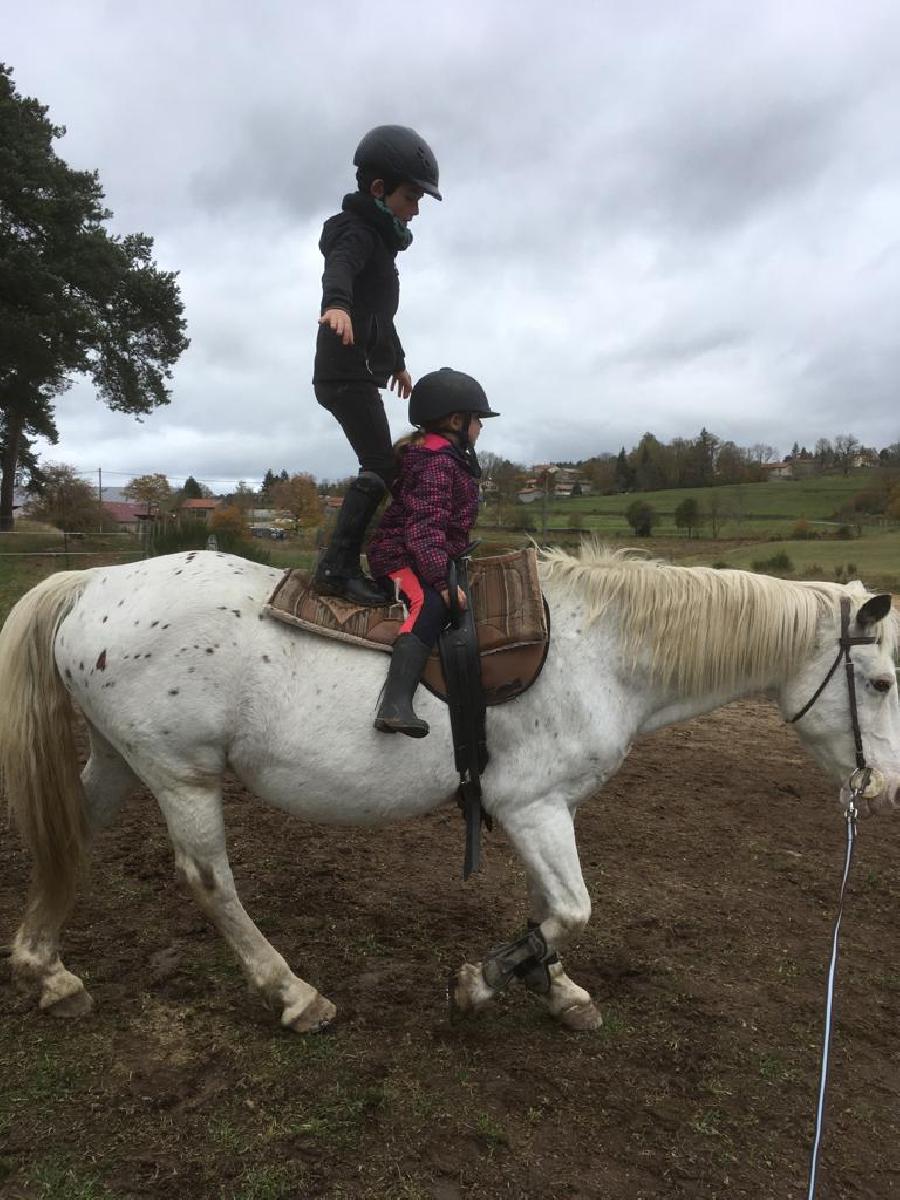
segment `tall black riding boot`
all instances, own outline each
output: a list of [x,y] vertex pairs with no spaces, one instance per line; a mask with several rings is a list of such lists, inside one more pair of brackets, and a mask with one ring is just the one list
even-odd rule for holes
[[313,580],[316,590],[322,594],[342,597],[357,604],[374,607],[388,603],[389,599],[375,583],[362,572],[360,565],[360,553],[366,529],[386,490],[382,479],[373,472],[365,471],[353,480],[348,488],[339,513],[332,538],[318,566]]
[[425,737],[429,731],[428,723],[417,717],[412,707],[412,700],[419,683],[420,677],[432,649],[410,633],[399,635],[394,644],[392,656],[380,706],[374,722],[374,727],[382,732],[402,733],[415,738]]

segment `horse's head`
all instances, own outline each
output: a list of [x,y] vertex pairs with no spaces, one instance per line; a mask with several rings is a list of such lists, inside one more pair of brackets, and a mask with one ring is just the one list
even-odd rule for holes
[[[849,802],[851,778],[853,787],[869,782],[858,803],[862,815],[900,807],[900,710],[896,658],[900,642],[900,615],[891,609],[891,595],[869,596],[858,582],[834,591],[834,606],[820,617],[814,651],[782,686],[780,700],[783,711],[822,766],[841,782],[843,802]],[[872,770],[870,777],[856,774],[863,763]]]

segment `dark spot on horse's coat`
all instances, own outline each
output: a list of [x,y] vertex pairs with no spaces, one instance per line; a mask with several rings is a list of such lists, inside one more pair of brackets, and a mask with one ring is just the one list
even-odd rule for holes
[[108,619],[108,615],[104,615],[102,619],[102,623],[106,623]]
[[534,727],[535,729],[539,728],[540,724],[539,718],[538,720],[537,717],[534,721]]
[[209,655],[211,655],[214,653],[214,649],[210,647],[207,647],[205,652]]
[[199,644],[196,643],[192,645],[194,649],[198,649],[200,648]]
[[236,618],[240,618],[241,616],[241,611],[238,609],[234,609],[230,611],[232,611]]
[[147,652],[144,656],[145,659],[148,659],[152,657],[151,652]]
[[216,886],[214,873],[208,865],[204,864],[200,864],[195,861],[194,865],[197,870],[201,883],[206,891],[214,891]]
[[262,657],[262,661],[268,663],[271,661],[269,656],[263,653]]
[[133,623],[134,627],[135,626],[139,625],[139,620],[137,619],[135,619]]
[[176,688],[175,689],[171,689],[167,692],[170,696],[174,696],[179,694],[180,689]]
[[96,664],[96,669],[100,671],[105,671],[106,667],[106,651],[104,648],[99,655]]
[[226,611],[227,609],[227,605],[223,605],[218,607],[218,611]]
[[115,681],[108,681],[101,685],[105,688],[110,688],[114,686],[115,686]]
[[65,668],[65,674],[66,678],[71,679],[72,677],[69,667]]
[[175,575],[179,575],[182,573],[182,569],[179,569],[174,572]]
[[163,631],[169,628],[169,624],[167,623],[162,626]]
[[78,668],[81,671],[85,670],[84,669],[84,665],[83,661],[81,661]]
[[186,561],[189,563],[196,557],[195,553],[190,553],[187,557]]
[[169,736],[170,734],[170,730],[166,729],[162,729],[160,733],[164,736]]
[[150,624],[150,628],[156,627],[159,624],[159,620],[155,620]]
[[194,666],[192,666],[188,668],[188,673],[194,673],[196,669]]
[[124,600],[120,600],[117,605],[117,607],[121,607],[124,603]]

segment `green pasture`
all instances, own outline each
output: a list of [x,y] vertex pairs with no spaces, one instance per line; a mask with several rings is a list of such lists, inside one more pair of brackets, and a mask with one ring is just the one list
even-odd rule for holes
[[900,529],[891,532],[873,533],[850,541],[832,540],[788,540],[751,543],[728,548],[716,547],[714,553],[704,550],[702,540],[694,541],[696,553],[685,557],[684,562],[710,565],[714,564],[750,570],[753,563],[781,553],[787,554],[793,564],[792,577],[824,580],[860,578],[870,587],[887,587],[895,591],[900,590]]
[[[719,537],[779,537],[790,533],[798,520],[804,520],[825,532],[842,522],[838,514],[845,509],[855,494],[872,485],[873,477],[870,471],[858,471],[847,476],[827,475],[792,481],[788,480],[707,488],[675,489],[652,492],[560,498],[549,497],[547,507],[548,532],[570,528],[573,515],[585,531],[604,537],[629,536],[631,531],[624,513],[636,499],[651,505],[657,514],[656,534],[660,536],[678,534],[674,521],[675,509],[687,498],[696,499],[702,512],[708,512],[711,502],[719,507]],[[542,524],[542,504],[539,499],[524,509],[539,530]],[[484,513],[487,521],[495,521],[494,505],[488,504]],[[701,536],[710,534],[709,519],[701,528]]]

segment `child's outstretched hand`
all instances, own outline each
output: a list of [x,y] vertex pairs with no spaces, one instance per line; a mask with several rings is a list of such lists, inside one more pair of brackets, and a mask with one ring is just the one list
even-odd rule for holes
[[396,390],[398,398],[405,399],[409,399],[412,389],[412,379],[408,371],[404,370],[393,375],[390,380],[389,387],[391,391]]
[[[462,612],[467,608],[467,600],[466,595],[461,587],[457,587],[457,594],[458,606]],[[445,588],[439,593],[448,609],[450,608],[449,589]]]
[[351,316],[344,310],[332,308],[325,311],[318,321],[320,325],[327,325],[335,334],[341,338],[343,345],[353,345],[354,340]]

